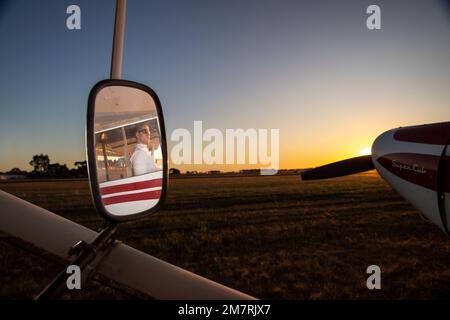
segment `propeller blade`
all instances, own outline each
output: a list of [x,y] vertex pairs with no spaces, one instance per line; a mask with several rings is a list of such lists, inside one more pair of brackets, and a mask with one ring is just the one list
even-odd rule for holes
[[309,170],[301,172],[301,180],[314,180],[331,178],[354,174],[375,169],[370,155],[366,155],[348,159],[336,162],[322,166]]

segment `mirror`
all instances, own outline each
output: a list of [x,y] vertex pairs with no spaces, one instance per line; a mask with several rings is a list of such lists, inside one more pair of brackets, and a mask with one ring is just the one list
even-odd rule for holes
[[97,210],[106,218],[115,221],[123,221],[135,219],[156,212],[160,207],[165,196],[167,176],[167,158],[165,133],[162,112],[158,97],[150,88],[138,83],[122,80],[105,80],[94,86],[89,97],[87,127],[88,165],[91,190]]

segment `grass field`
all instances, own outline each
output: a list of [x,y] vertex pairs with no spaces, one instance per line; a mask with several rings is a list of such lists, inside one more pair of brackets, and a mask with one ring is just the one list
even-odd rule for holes
[[[167,202],[163,210],[155,216],[121,226],[117,238],[136,248],[181,267],[259,298],[274,299],[408,299],[450,298],[450,240],[438,228],[421,219],[416,211],[394,191],[375,173],[371,173],[316,182],[301,182],[297,176],[214,178],[193,178],[171,179]],[[0,189],[10,193],[93,229],[100,227],[100,221],[92,206],[87,181],[53,182],[0,182]],[[0,292],[2,298],[32,298],[60,270],[59,266],[36,257],[1,240],[0,245],[2,288]],[[368,290],[366,286],[366,267],[374,264],[381,267],[381,290]],[[128,298],[95,284],[82,298]]]

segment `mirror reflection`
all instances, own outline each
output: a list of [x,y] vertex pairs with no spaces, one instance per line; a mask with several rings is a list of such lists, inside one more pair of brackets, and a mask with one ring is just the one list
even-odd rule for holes
[[102,202],[107,211],[113,215],[121,216],[134,214],[149,210],[157,204],[161,196],[162,184],[162,173],[163,159],[161,147],[160,130],[158,115],[154,100],[148,93],[132,87],[116,86],[110,86],[102,89],[98,94],[95,101],[95,110],[94,123],[97,175]]

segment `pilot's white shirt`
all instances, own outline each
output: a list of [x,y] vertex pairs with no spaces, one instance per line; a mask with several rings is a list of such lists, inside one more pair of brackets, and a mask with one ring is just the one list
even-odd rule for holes
[[157,167],[152,158],[149,151],[148,147],[144,144],[137,144],[133,153],[130,159],[133,171],[133,175],[140,175],[157,171],[162,169]]

